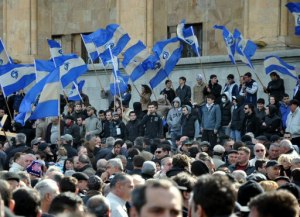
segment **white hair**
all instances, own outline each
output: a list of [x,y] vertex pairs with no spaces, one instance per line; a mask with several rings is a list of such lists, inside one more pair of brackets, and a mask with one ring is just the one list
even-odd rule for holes
[[54,180],[50,179],[44,179],[40,181],[35,185],[34,189],[38,191],[42,200],[43,200],[46,194],[53,194],[59,191],[57,190],[59,189],[57,184]]

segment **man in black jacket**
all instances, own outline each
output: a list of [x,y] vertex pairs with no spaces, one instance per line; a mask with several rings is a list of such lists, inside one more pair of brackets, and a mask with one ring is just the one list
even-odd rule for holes
[[184,77],[180,77],[179,80],[179,86],[176,90],[176,96],[180,98],[182,106],[183,105],[187,105],[191,106],[191,90],[190,86],[186,85],[186,78]]
[[126,125],[126,138],[131,141],[134,142],[135,139],[139,136],[141,136],[141,132],[140,121],[138,120],[137,119],[136,113],[133,111],[132,110],[129,114],[129,120]]
[[269,94],[271,96],[275,96],[277,101],[281,101],[283,97],[284,92],[285,94],[284,80],[280,78],[280,77],[276,72],[272,72],[271,74],[270,72],[271,81],[269,82],[267,87],[262,87],[264,88],[264,92]]

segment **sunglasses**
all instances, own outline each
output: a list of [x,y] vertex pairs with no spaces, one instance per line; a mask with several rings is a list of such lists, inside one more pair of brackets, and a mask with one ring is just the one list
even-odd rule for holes
[[264,152],[264,150],[263,149],[259,149],[254,152]]

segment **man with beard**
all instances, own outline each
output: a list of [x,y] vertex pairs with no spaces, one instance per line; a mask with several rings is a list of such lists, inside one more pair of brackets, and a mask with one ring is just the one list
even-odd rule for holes
[[245,116],[243,120],[242,125],[241,134],[242,136],[249,132],[251,132],[256,136],[258,136],[259,131],[260,127],[261,124],[259,119],[257,118],[255,114],[254,105],[250,103],[248,103],[244,105],[244,108]]

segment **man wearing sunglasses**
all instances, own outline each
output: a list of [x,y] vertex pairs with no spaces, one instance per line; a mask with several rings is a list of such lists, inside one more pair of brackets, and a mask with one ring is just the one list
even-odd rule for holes
[[249,132],[252,132],[256,137],[258,134],[260,129],[261,121],[257,118],[255,114],[254,105],[250,103],[248,103],[244,105],[244,110],[245,116],[243,120],[242,125],[241,134],[242,136]]
[[256,143],[258,144],[255,144],[254,149],[253,149],[255,157],[249,161],[249,163],[251,166],[255,166],[255,164],[256,160],[261,159],[265,159],[266,153],[266,149],[264,145],[260,143]]

